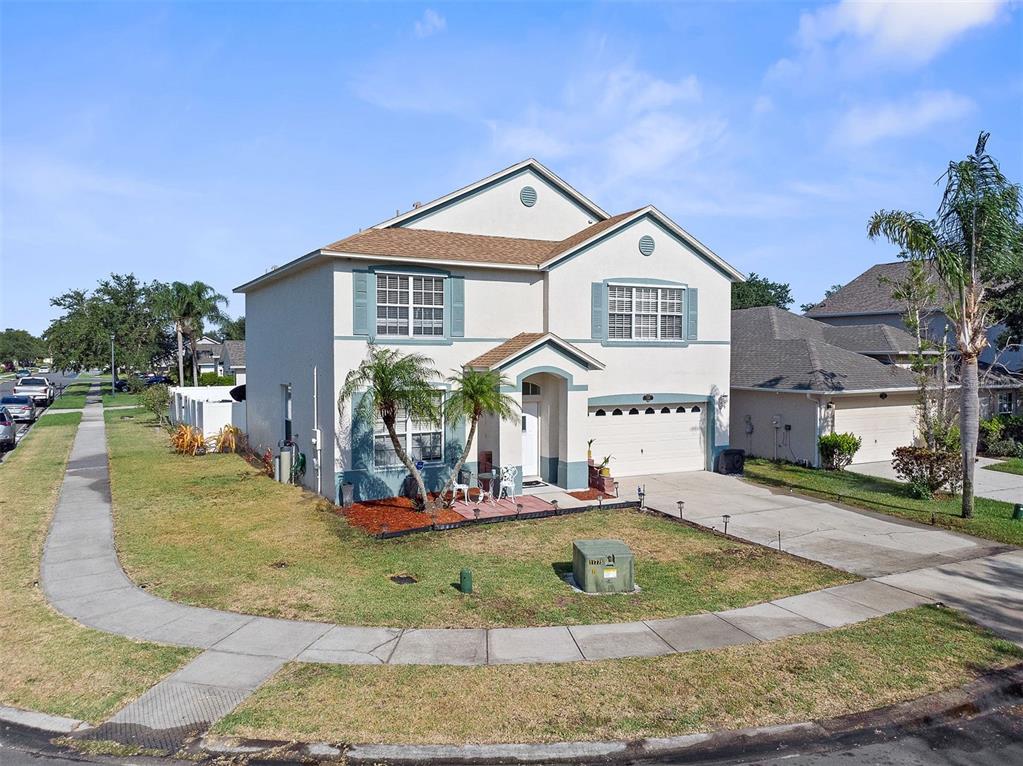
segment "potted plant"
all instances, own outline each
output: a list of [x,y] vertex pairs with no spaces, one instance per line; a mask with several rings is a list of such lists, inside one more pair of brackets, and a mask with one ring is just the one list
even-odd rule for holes
[[615,458],[611,455],[606,455],[601,462],[598,467],[600,476],[605,477],[610,477],[610,472],[609,463]]
[[596,439],[592,438],[587,440],[587,459],[589,464],[591,465],[593,464],[592,445]]

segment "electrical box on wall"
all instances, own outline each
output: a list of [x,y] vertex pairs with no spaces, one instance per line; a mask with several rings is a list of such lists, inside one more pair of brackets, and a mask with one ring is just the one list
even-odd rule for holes
[[780,428],[782,424],[783,419],[781,415],[774,415],[771,420],[773,428]]

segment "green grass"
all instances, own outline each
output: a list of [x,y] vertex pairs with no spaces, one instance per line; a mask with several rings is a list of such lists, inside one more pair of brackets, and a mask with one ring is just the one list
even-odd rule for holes
[[1008,544],[1023,545],[1023,524],[1011,520],[1013,506],[1009,503],[976,497],[974,518],[962,519],[959,497],[941,497],[931,500],[922,500],[909,495],[905,484],[892,480],[843,471],[829,471],[802,467],[786,463],[774,463],[760,458],[746,461],[745,476],[749,480],[774,486],[791,488],[801,493],[919,522],[930,524],[933,512],[936,525],[951,530]]
[[984,470],[989,470],[1014,474],[1023,475],[1023,459],[1019,458],[1009,458],[1001,462],[994,464],[983,466]]
[[670,736],[717,729],[767,725],[831,717],[888,705],[963,685],[985,670],[1013,665],[1023,659],[1023,650],[979,628],[955,611],[925,606],[840,629],[772,642],[654,658],[561,664],[475,667],[288,665],[213,729],[216,733],[274,739],[343,742],[443,743],[538,742]]
[[61,412],[54,414],[41,415],[36,424],[35,428],[51,427],[71,425],[76,426],[81,422],[82,412]]
[[[140,421],[107,421],[118,548],[123,563],[136,582],[171,600],[263,615],[367,625],[451,627],[485,627],[610,622],[665,617],[743,606],[853,580],[854,576],[765,548],[736,542],[658,516],[629,511],[597,511],[537,521],[502,523],[380,541],[351,526],[320,498],[272,481],[235,455],[178,456],[170,452],[166,431]],[[571,568],[572,540],[607,536],[623,540],[634,550],[641,593],[601,599],[573,592],[559,577]],[[473,571],[475,592],[465,597],[453,587],[463,566]],[[398,586],[389,577],[410,573],[418,583]]]
[[0,645],[3,659],[0,663],[0,704],[99,722],[196,654],[190,650],[140,643],[88,629],[55,613],[45,602],[38,585],[40,552],[61,483],[80,413],[46,416],[37,425],[0,466],[0,603]]

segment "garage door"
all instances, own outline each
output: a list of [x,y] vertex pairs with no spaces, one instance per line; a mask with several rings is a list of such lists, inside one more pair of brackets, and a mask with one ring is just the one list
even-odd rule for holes
[[875,399],[868,404],[836,402],[834,431],[852,433],[862,438],[862,446],[852,462],[861,463],[890,460],[895,448],[913,444],[916,434],[916,405],[903,403],[881,404]]
[[610,466],[613,476],[626,476],[679,471],[702,470],[706,467],[705,405],[678,403],[669,405],[608,407],[591,408],[587,419],[588,437],[595,439],[592,448],[595,460],[599,462],[606,454],[615,456]]

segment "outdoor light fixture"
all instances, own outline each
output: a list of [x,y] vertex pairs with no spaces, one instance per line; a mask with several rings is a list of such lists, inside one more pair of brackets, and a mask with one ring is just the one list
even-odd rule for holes
[[557,514],[559,509],[558,506],[558,500],[555,498],[550,501],[550,502],[553,507],[555,514]]
[[685,502],[682,500],[678,500],[677,505],[680,519],[683,517],[684,513]]
[[888,398],[888,394],[884,392],[883,391],[880,395],[880,399],[884,400]]
[[516,506],[516,517],[520,516],[522,512],[523,506],[521,503],[517,503]]
[[474,511],[474,516],[477,521],[479,520],[480,515],[480,511],[479,507],[475,507],[473,513]]
[[724,514],[722,517],[724,525],[724,534],[728,534],[728,522],[730,518],[730,514]]
[[644,394],[642,398],[644,402],[649,402],[653,400],[654,396],[651,394]]

